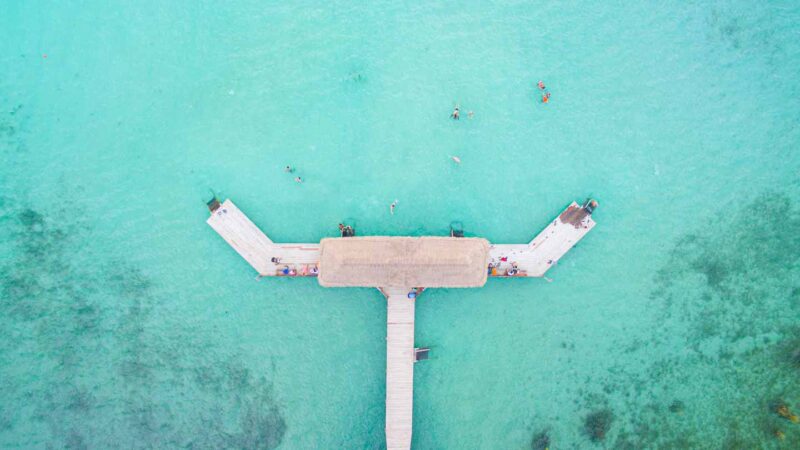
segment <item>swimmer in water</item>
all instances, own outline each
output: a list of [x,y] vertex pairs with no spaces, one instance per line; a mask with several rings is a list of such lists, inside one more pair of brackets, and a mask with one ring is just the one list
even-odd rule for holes
[[452,114],[451,113],[451,118],[455,120],[459,120],[460,116],[459,106],[457,105],[456,105]]
[[302,178],[298,176],[299,177],[297,177],[293,180],[298,183],[302,183],[303,182]]
[[471,119],[473,118],[474,114],[475,113],[471,110],[466,114],[468,114],[468,118]]
[[390,213],[393,215],[398,202],[397,198],[390,206]]
[[288,173],[293,173],[294,171],[294,170],[291,166],[287,165],[284,169],[285,172]]
[[542,101],[543,103],[547,103],[549,102],[550,94],[549,92],[545,92],[542,97]]
[[451,158],[456,164],[460,164],[461,162],[460,158],[456,156],[451,156]]
[[538,88],[541,90],[545,90],[545,86],[543,82],[544,81],[539,81],[538,84]]

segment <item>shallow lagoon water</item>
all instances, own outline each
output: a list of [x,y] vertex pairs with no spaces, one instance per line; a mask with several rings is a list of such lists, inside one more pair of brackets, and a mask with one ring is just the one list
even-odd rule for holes
[[[338,221],[350,219],[361,234],[444,234],[452,220],[496,243],[526,242],[572,199],[598,198],[597,227],[548,274],[554,280],[491,281],[482,290],[431,290],[417,304],[417,344],[432,346],[432,359],[415,367],[414,448],[531,448],[533,440],[546,431],[552,448],[797,448],[800,429],[771,412],[770,405],[780,399],[800,412],[800,6],[791,2],[662,2],[658,4],[17,2],[4,5],[0,13],[0,444],[7,448],[381,448],[383,445],[385,302],[374,289],[324,290],[311,280],[253,280],[253,271],[204,222],[211,189],[231,198],[275,241],[314,241],[335,234]],[[535,82],[542,78],[553,95],[550,104],[539,104]],[[455,103],[476,113],[457,122],[447,119]],[[587,431],[587,417],[604,420],[588,429],[607,429],[601,440]],[[281,169],[291,163],[305,182],[297,185]]]

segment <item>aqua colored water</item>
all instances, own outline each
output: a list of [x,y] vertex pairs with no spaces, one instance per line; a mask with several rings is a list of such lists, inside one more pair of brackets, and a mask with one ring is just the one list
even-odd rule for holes
[[[467,232],[500,243],[527,242],[572,200],[598,198],[597,227],[548,274],[553,280],[491,281],[481,290],[430,290],[417,302],[417,345],[432,347],[432,359],[416,366],[413,447],[421,449],[535,449],[545,432],[552,448],[798,448],[800,427],[775,413],[779,401],[800,414],[800,126],[800,5],[796,2],[416,2],[107,2],[4,2],[0,7],[0,386],[0,445],[4,448],[380,448],[384,445],[385,303],[372,289],[322,289],[312,280],[254,280],[253,270],[204,223],[211,188],[232,199],[276,242],[312,242],[336,234],[336,224],[347,218],[361,234],[445,234],[451,221],[462,221]],[[542,79],[553,96],[542,105],[535,82]],[[303,185],[281,171],[287,163],[296,167]],[[461,104],[462,120],[447,119],[455,103]],[[395,216],[387,207],[399,199]]]

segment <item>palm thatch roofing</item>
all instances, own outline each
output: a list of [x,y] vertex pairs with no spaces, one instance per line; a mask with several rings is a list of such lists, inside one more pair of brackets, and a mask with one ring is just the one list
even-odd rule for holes
[[421,237],[390,237],[370,236],[368,237],[326,238],[320,242],[319,284],[326,287],[479,287],[484,285],[487,279],[487,268],[489,243],[483,238]]

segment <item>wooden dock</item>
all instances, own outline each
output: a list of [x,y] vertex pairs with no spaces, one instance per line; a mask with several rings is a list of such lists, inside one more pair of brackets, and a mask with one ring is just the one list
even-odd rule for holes
[[[319,258],[319,244],[275,244],[230,200],[225,200],[211,215],[207,220],[208,224],[240,255],[255,269],[260,276],[316,276],[316,269]],[[273,258],[279,262],[273,262]]]
[[[564,255],[596,225],[590,214],[586,213],[581,206],[573,202],[528,244],[491,244],[488,265],[495,267],[490,276],[497,277],[543,277],[548,270],[557,264]],[[507,274],[516,265],[517,273],[512,275]]]
[[266,274],[270,269],[269,264],[274,243],[254,224],[239,209],[232,201],[226,200],[219,208],[213,211],[207,222],[224,240],[260,274]]
[[[487,271],[493,277],[541,277],[595,226],[590,209],[573,202],[528,244],[487,244],[483,240],[483,249],[470,259],[468,252],[459,259],[452,259],[458,254],[452,242],[444,242],[450,249],[434,251],[424,259],[414,249],[426,242],[424,238],[413,240],[403,252],[383,250],[384,258],[390,262],[372,261],[373,253],[368,247],[355,251],[356,241],[331,246],[330,264],[321,267],[322,248],[320,244],[275,244],[229,200],[220,203],[215,200],[209,203],[211,214],[207,223],[262,276],[318,276],[324,269],[325,275],[319,281],[323,285],[327,276],[336,281],[335,271],[348,271],[365,280],[348,281],[351,286],[363,286],[378,279],[422,282],[433,267],[439,276],[430,279],[439,281],[439,286],[477,287],[485,284]],[[415,298],[409,298],[410,287],[381,287],[369,284],[380,289],[387,299],[386,442],[388,449],[410,449],[412,436],[414,343],[414,324]],[[401,277],[389,276],[382,272],[376,274],[373,266],[378,265],[394,274],[402,269],[409,271],[409,261],[417,261],[412,276]],[[474,271],[480,276],[448,284],[446,274],[460,279]],[[382,245],[405,243],[397,238],[378,238]],[[345,282],[330,282],[331,285],[348,286]],[[351,254],[349,258],[343,257],[348,250]],[[360,263],[363,269],[354,270]],[[466,239],[458,244],[467,244]]]
[[386,384],[386,409],[385,428],[387,449],[409,449],[411,444],[412,428],[413,394],[414,338],[415,300],[407,297],[412,288],[380,288],[387,297],[387,347]]

